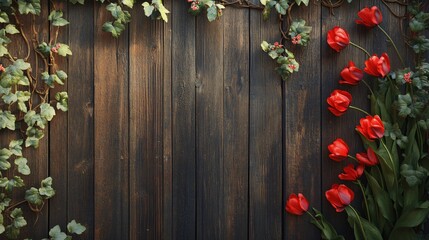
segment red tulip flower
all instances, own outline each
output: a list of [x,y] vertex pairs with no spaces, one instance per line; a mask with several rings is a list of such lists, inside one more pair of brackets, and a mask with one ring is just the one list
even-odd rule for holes
[[330,203],[336,210],[336,212],[342,212],[346,206],[347,207],[353,201],[354,197],[354,192],[349,188],[345,185],[343,184],[337,185],[339,184],[335,184],[333,185],[332,185],[331,189],[325,192],[325,196]]
[[390,61],[388,55],[385,53],[383,53],[380,58],[376,55],[374,55],[367,60],[365,62],[365,66],[364,71],[369,74],[376,77],[385,77],[390,71]]
[[339,138],[333,142],[333,143],[328,146],[328,150],[330,151],[329,157],[333,160],[339,162],[347,158],[348,156],[349,151],[349,147],[343,139]]
[[376,6],[372,6],[374,7],[368,8],[369,7],[364,8],[358,12],[358,15],[360,19],[356,20],[356,23],[359,24],[364,25],[367,27],[374,27],[378,25],[382,22],[383,18],[380,10]]
[[350,164],[343,168],[344,173],[342,173],[338,175],[339,179],[347,181],[355,181],[359,179],[363,173],[364,171],[365,166],[361,164],[360,164],[355,168],[353,164]]
[[347,110],[352,100],[352,98],[351,94],[345,91],[339,90],[334,90],[331,94],[327,99],[327,102],[329,106],[328,108],[331,112],[333,114],[336,116],[340,116],[344,114]]
[[349,45],[350,41],[350,38],[348,33],[347,32],[347,31],[340,27],[337,26],[332,29],[328,31],[327,38],[327,42],[330,47],[336,51],[339,52],[344,48]]
[[358,153],[357,152],[356,157],[359,163],[368,166],[373,166],[378,164],[379,162],[379,161],[374,151],[370,148],[368,148],[367,151],[367,153]]
[[378,115],[373,116],[375,117],[370,116],[360,119],[360,125],[359,125],[355,128],[366,138],[371,141],[382,138],[384,135],[385,130],[384,125],[382,121]]
[[291,194],[287,200],[285,210],[290,213],[296,215],[301,215],[308,210],[309,205],[308,201],[304,196],[303,194],[299,193],[298,192],[298,196],[295,194]]
[[343,69],[340,74],[342,79],[338,82],[341,84],[356,85],[360,84],[359,83],[363,78],[363,71],[355,66],[354,62],[353,61],[349,61],[348,66]]

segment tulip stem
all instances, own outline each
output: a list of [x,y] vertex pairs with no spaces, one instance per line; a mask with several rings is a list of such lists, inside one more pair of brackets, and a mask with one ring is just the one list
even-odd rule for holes
[[354,156],[348,155],[349,158],[354,160],[358,162],[359,162]]
[[[381,143],[385,149],[388,155],[392,165],[392,170],[395,177],[394,179],[398,178],[397,177],[396,170],[393,158],[389,150],[383,140],[380,137],[380,141]],[[398,191],[398,182],[395,180],[396,191]]]
[[369,212],[369,207],[366,196],[363,186],[360,180],[357,180],[357,184],[358,184],[362,192],[364,200],[366,211],[369,222],[371,222],[371,220]]
[[367,57],[371,57],[371,56],[367,50],[366,50],[362,47],[357,44],[354,43],[350,41],[349,43],[353,46],[361,50],[369,56]]
[[308,211],[305,212],[309,215],[310,215],[313,220],[317,223],[320,222]]
[[367,87],[371,93],[373,96],[374,94],[374,93],[372,89],[368,83],[367,83],[363,78],[362,81]]
[[388,33],[379,25],[377,25],[377,26],[386,36],[389,40],[393,46],[403,66],[405,66],[404,60],[403,59],[396,45]]
[[351,109],[353,109],[363,113],[367,115],[371,115],[369,113],[362,109],[351,105],[348,107]]
[[367,237],[364,229],[363,226],[362,222],[360,218],[361,218],[360,216],[354,208],[350,205],[347,206],[350,207],[350,208],[354,213],[359,222],[361,228],[362,234],[365,240],[367,239]]

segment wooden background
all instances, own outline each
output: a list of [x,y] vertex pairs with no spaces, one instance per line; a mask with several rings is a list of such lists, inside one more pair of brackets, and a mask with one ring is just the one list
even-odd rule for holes
[[[334,88],[338,88],[339,73],[351,58],[362,68],[365,55],[349,46],[339,55],[326,45],[326,31],[339,24],[348,29],[353,41],[379,54],[387,50],[394,66],[399,61],[379,30],[368,30],[355,24],[356,14],[363,6],[379,5],[384,15],[383,25],[399,43],[398,22],[379,1],[354,1],[334,11],[334,16],[318,2],[293,10],[293,18],[304,18],[313,28],[310,45],[306,48],[288,46],[295,54],[302,67],[289,81],[283,82],[274,70],[276,64],[259,48],[262,40],[279,41],[277,18],[264,22],[259,11],[228,8],[220,20],[210,23],[203,17],[194,17],[186,13],[190,4],[183,0],[166,0],[166,5],[171,11],[168,24],[148,20],[139,6],[133,12],[133,21],[118,40],[101,31],[101,25],[111,18],[101,4],[71,5],[58,1],[71,25],[60,34],[60,40],[70,45],[74,55],[58,64],[69,74],[68,83],[57,90],[67,89],[69,96],[69,113],[59,113],[50,126],[48,135],[38,150],[28,154],[33,173],[28,185],[33,185],[48,175],[52,176],[57,193],[34,226],[34,218],[29,219],[29,227],[24,235],[36,239],[46,237],[49,227],[59,224],[64,228],[68,220],[76,219],[88,227],[83,239],[319,239],[319,232],[309,224],[309,216],[297,217],[284,213],[284,202],[291,192],[303,192],[313,207],[320,209],[338,226],[339,232],[350,236],[350,230],[345,221],[345,214],[336,214],[324,197],[324,192],[333,184],[345,163],[334,163],[328,159],[327,145],[340,136],[351,144],[352,152],[362,150],[354,129],[361,115],[352,111],[339,119],[327,112],[326,99]],[[341,88],[350,90],[354,96],[353,104],[362,107],[367,105],[365,87]],[[40,33],[49,34],[48,21],[40,21]],[[45,2],[43,14],[47,20],[48,7]],[[400,13],[398,5],[392,5],[392,9]]]

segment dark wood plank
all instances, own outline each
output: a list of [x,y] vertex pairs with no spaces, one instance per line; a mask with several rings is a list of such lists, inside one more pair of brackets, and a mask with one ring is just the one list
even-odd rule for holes
[[[49,207],[49,226],[52,227],[58,225],[65,228],[68,219],[67,214],[68,186],[68,143],[67,139],[68,121],[68,112],[57,111],[57,114],[54,119],[50,124],[49,133],[49,137],[50,141],[49,146],[49,174],[53,179],[56,192],[55,197],[50,200]],[[67,3],[57,0],[53,2],[56,9],[62,11],[65,19],[68,19],[68,8]],[[68,37],[68,26],[66,26],[61,28],[58,37],[58,42],[64,43],[70,45]],[[56,68],[64,71],[68,74],[68,64],[66,59],[60,57],[56,59]],[[55,99],[55,94],[58,92],[67,91],[68,80],[63,86],[57,86],[51,90],[50,97],[51,99]],[[51,27],[51,32],[57,29]],[[50,37],[56,39],[53,35]],[[51,8],[53,8],[52,3],[51,4]]]
[[129,85],[128,70],[128,30],[124,31],[119,38],[115,39],[111,34],[103,32],[100,26],[111,18],[110,14],[103,5],[97,4],[95,8],[95,22],[96,28],[94,34],[94,78],[94,123],[95,177],[95,239],[128,239],[129,229],[128,223],[129,219],[129,202],[128,198],[129,190],[129,170],[128,143],[129,139],[128,90]]
[[[163,81],[163,140],[162,144],[163,148],[163,219],[163,239],[172,239],[173,237],[172,231],[173,209],[173,177],[172,148],[173,150],[172,141],[172,68],[172,27],[172,23],[164,24],[163,43],[163,74],[164,72]],[[166,8],[173,10],[171,0],[164,3]]]
[[183,1],[172,1],[171,25],[172,37],[172,50],[171,54],[172,70],[172,142],[173,149],[172,151],[173,163],[173,184],[172,188],[173,198],[172,231],[173,239],[195,239],[196,229],[196,188],[195,137],[195,83],[196,79],[195,54],[195,18],[186,13],[190,3]]
[[220,221],[224,211],[223,200],[223,109],[224,104],[223,99],[223,69],[224,65],[223,60],[223,18],[213,22],[208,22],[205,16],[197,17],[196,35],[196,67],[197,77],[195,85],[196,89],[196,136],[197,154],[196,165],[197,177],[196,181],[197,185],[197,239],[209,239],[207,238],[220,239],[223,235],[223,229]]
[[[320,47],[321,42],[319,40],[322,36],[320,31],[321,7],[319,4],[309,4],[309,7],[302,6],[296,9],[292,14],[295,19],[305,19],[308,25],[313,27],[311,35],[311,39],[307,47],[302,47],[294,46],[289,40],[285,46],[295,53],[295,57],[300,64],[299,72],[291,75],[290,79],[284,82],[284,130],[284,166],[283,181],[284,185],[283,192],[283,205],[291,193],[303,193],[307,198],[311,206],[320,209],[321,203],[321,191],[320,187],[321,175],[321,162],[319,161],[321,154],[320,144],[321,132],[320,91],[322,83],[320,73],[321,68]],[[299,217],[286,213],[283,209],[284,215],[283,229],[284,239],[316,239],[321,237],[319,231],[310,225],[308,216],[303,217]]]
[[163,91],[162,87],[163,79],[163,21],[153,21],[144,16],[140,9],[132,12],[134,17],[130,27],[130,144],[130,234],[131,239],[160,239],[163,233],[162,229],[163,217],[162,185],[163,179],[163,161],[162,150],[163,130],[162,113]]
[[344,235],[347,239],[353,236],[352,230],[347,222],[345,214],[338,214],[325,198],[324,193],[335,183],[343,183],[352,188],[355,192],[355,200],[352,205],[360,209],[361,203],[361,194],[358,188],[347,182],[340,181],[337,175],[343,171],[343,167],[354,161],[348,160],[339,163],[328,158],[329,152],[327,148],[336,138],[343,138],[349,145],[351,155],[363,149],[359,138],[354,129],[358,124],[362,114],[356,111],[350,110],[341,117],[336,117],[329,112],[327,105],[326,100],[334,89],[339,89],[349,91],[353,97],[352,105],[366,108],[367,102],[366,103],[367,90],[363,84],[356,87],[341,85],[337,82],[340,80],[340,73],[350,60],[353,60],[359,68],[364,69],[364,61],[367,57],[363,52],[351,46],[349,46],[339,53],[331,49],[326,42],[326,33],[335,26],[340,26],[347,30],[353,43],[361,44],[365,37],[367,30],[359,27],[355,22],[357,18],[357,13],[363,6],[358,1],[354,1],[350,4],[345,4],[334,11],[335,15],[331,15],[328,8],[322,8],[322,34],[321,59],[323,60],[322,69],[322,82],[323,84],[321,97],[322,117],[322,140],[321,144],[322,154],[322,191],[321,195],[323,200],[322,208],[325,215],[337,229],[339,233]]
[[[260,45],[263,40],[270,42],[280,41],[280,36],[278,30],[277,17],[274,13],[271,19],[266,22],[262,21],[262,16],[260,11],[252,11],[250,14],[250,88],[249,163],[249,239],[280,239],[282,235],[282,217],[283,211],[282,194],[282,98],[281,79],[274,69],[276,65],[275,61],[272,61],[269,56],[260,49]],[[252,1],[257,3],[260,1]]]
[[248,177],[249,157],[248,153],[249,115],[249,20],[249,11],[245,9],[228,8],[222,17],[224,22],[223,32],[224,36],[224,96],[223,131],[224,139],[223,143],[224,147],[223,173],[224,183],[223,209],[224,215],[221,222],[224,226],[222,238],[227,239],[248,239]]
[[94,5],[88,4],[84,6],[76,5],[69,5],[69,21],[74,23],[69,26],[69,35],[70,47],[73,52],[73,56],[69,58],[69,77],[68,90],[69,94],[68,133],[68,214],[69,220],[74,219],[87,227],[87,231],[82,235],[81,239],[94,239],[94,80]]

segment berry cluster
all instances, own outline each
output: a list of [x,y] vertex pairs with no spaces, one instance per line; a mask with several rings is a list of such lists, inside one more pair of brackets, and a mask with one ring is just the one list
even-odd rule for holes
[[54,53],[58,53],[58,49],[62,46],[58,43],[56,45],[51,48],[51,51]]
[[301,44],[301,39],[302,39],[300,34],[299,34],[294,37],[292,37],[292,42],[294,45],[299,44]]

